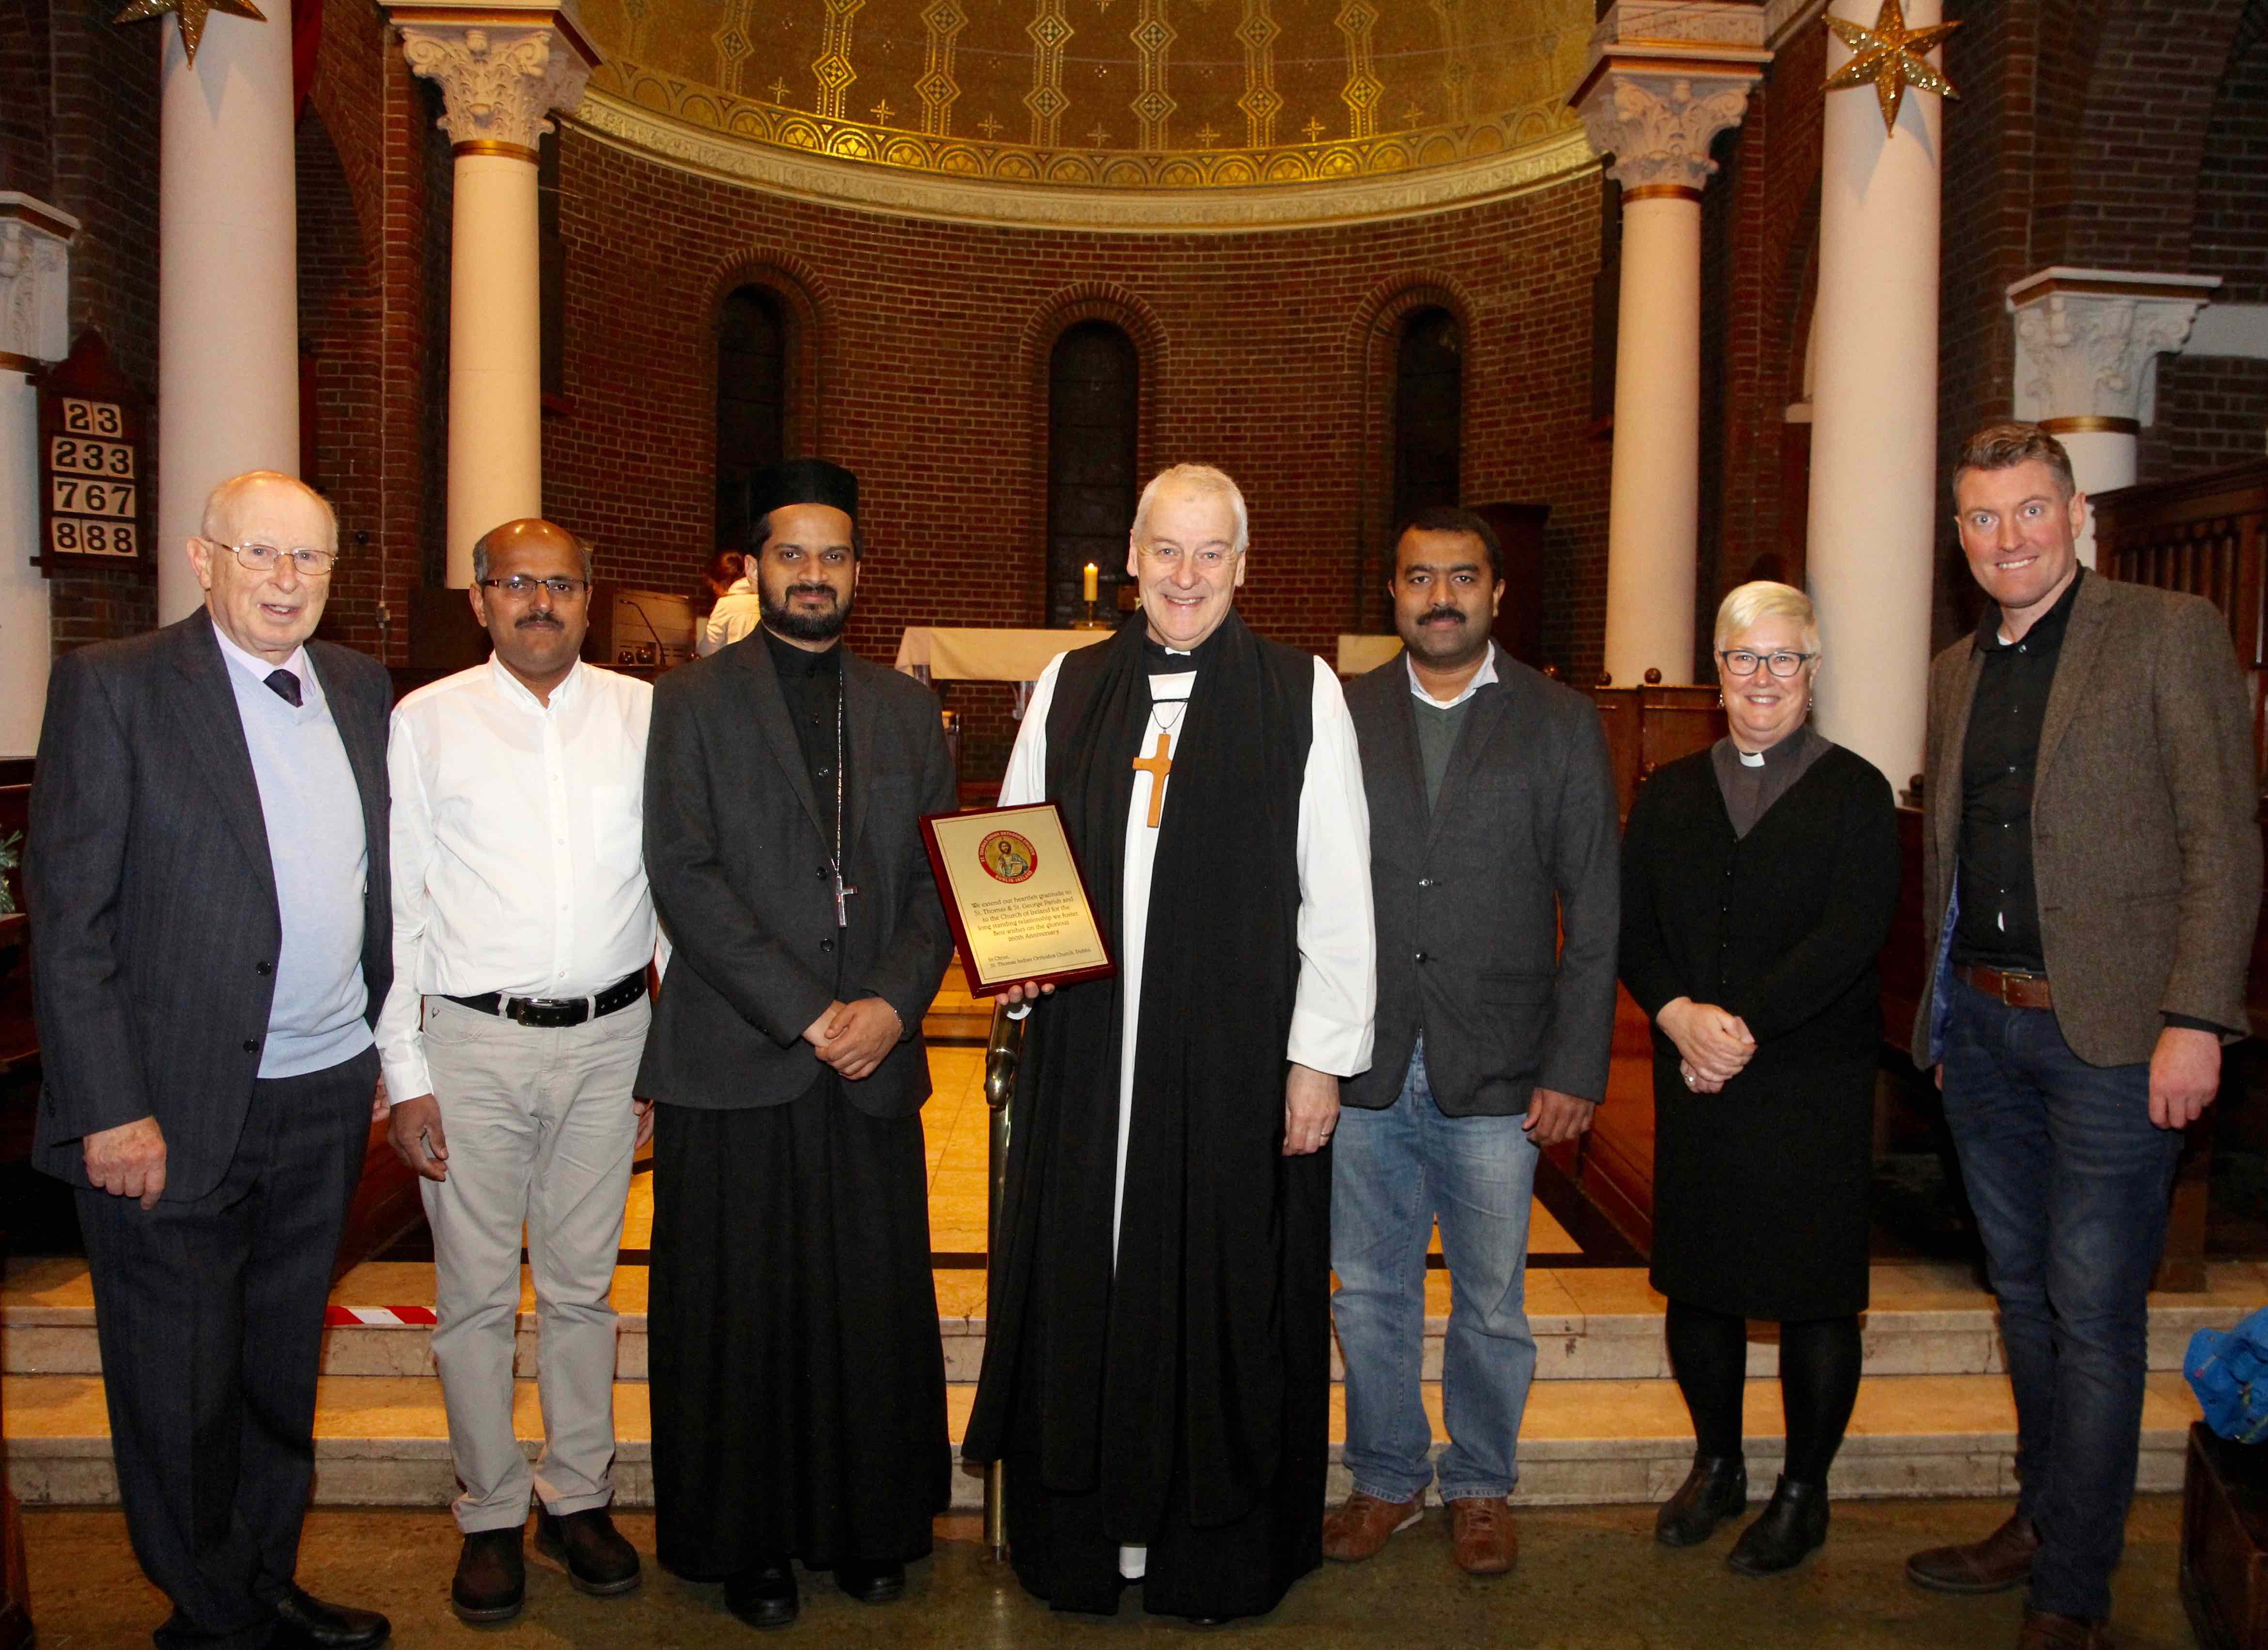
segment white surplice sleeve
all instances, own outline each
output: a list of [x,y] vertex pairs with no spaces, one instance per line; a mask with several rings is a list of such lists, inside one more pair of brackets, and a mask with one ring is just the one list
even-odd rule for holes
[[1287,1052],[1290,1061],[1344,1078],[1366,1070],[1372,1060],[1377,977],[1367,808],[1356,734],[1336,675],[1323,659],[1315,659],[1312,706],[1312,739],[1301,791],[1297,848],[1301,900],[1297,925],[1300,966]]
[[1054,689],[1064,655],[1058,655],[1043,669],[1027,707],[1001,787],[998,806],[1020,806],[1045,800],[1048,761],[1046,727]]

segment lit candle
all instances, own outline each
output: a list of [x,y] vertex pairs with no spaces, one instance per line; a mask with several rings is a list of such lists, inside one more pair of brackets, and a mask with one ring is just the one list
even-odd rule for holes
[[1098,595],[1098,568],[1096,564],[1091,562],[1085,565],[1083,572],[1083,599],[1088,603],[1096,602]]

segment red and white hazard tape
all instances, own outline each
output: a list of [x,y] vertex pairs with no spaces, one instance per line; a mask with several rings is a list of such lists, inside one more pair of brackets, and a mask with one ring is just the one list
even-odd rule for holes
[[438,1324],[434,1309],[416,1305],[403,1305],[386,1307],[350,1307],[333,1304],[326,1308],[326,1327],[367,1327],[387,1328],[429,1327]]

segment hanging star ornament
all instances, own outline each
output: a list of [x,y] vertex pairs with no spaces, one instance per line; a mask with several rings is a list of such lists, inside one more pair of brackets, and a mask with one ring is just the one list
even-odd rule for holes
[[114,19],[114,24],[147,20],[170,13],[177,14],[187,59],[193,66],[209,13],[217,12],[260,22],[266,21],[264,13],[250,0],[132,0]]
[[1949,99],[1959,97],[1956,89],[1925,55],[1961,25],[1958,21],[1911,30],[1906,27],[1900,0],[1883,0],[1872,29],[1828,13],[1821,19],[1854,54],[1852,59],[1827,80],[1824,90],[1832,91],[1874,84],[1887,129],[1893,132],[1908,84]]

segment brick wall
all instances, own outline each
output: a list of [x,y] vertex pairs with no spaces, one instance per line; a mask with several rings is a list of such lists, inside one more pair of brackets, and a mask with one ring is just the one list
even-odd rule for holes
[[603,574],[688,590],[711,546],[715,302],[758,260],[800,268],[824,389],[805,444],[861,472],[869,547],[852,640],[865,653],[887,656],[907,623],[1036,624],[1042,612],[1045,513],[1042,371],[1048,343],[1079,305],[1101,297],[1145,318],[1145,466],[1204,458],[1238,476],[1250,503],[1255,542],[1241,609],[1263,632],[1322,651],[1353,620],[1359,548],[1373,580],[1388,525],[1361,455],[1378,452],[1385,384],[1368,364],[1395,295],[1411,288],[1452,294],[1466,323],[1464,471],[1468,497],[1551,502],[1546,649],[1572,671],[1595,671],[1602,630],[1607,448],[1587,437],[1591,279],[1597,265],[1595,173],[1508,202],[1402,223],[1233,236],[1098,235],[928,224],[785,201],[659,166],[570,129],[563,143],[563,231],[567,246],[567,414],[545,421],[547,508],[596,543]]

